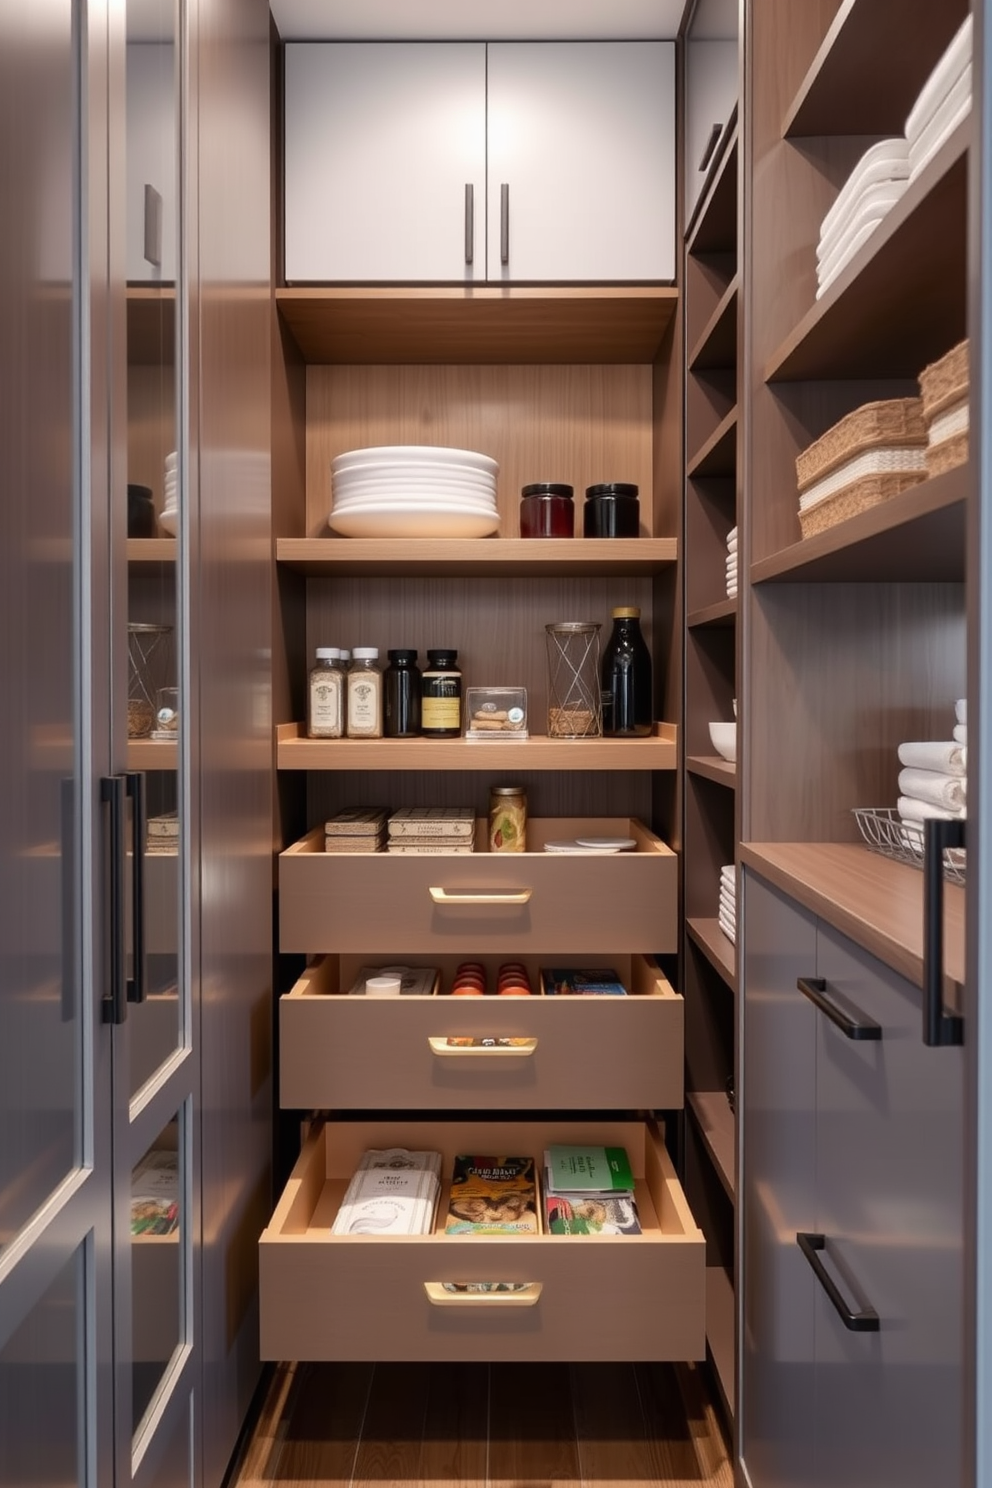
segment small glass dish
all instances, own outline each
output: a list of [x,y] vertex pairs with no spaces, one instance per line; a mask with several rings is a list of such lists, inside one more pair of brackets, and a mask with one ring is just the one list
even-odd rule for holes
[[520,740],[528,738],[526,689],[522,687],[472,687],[467,689],[465,707],[466,728],[465,737],[469,740]]

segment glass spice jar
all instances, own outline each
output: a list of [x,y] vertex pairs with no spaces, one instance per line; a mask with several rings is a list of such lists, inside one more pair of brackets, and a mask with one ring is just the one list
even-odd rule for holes
[[386,737],[406,738],[419,736],[421,725],[421,673],[416,664],[418,653],[416,649],[391,649],[386,652],[389,664],[383,676],[384,706],[384,730]]
[[461,731],[462,674],[457,666],[457,650],[439,649],[427,649],[427,666],[422,674],[421,695],[421,732],[424,737],[441,738],[459,737]]
[[378,648],[354,647],[351,666],[347,674],[347,736],[351,738],[381,738],[383,733],[383,711],[382,674],[378,665]]
[[527,799],[525,790],[519,786],[493,786],[490,791],[489,818],[489,851],[502,853],[526,851]]
[[344,734],[344,675],[340,665],[338,648],[320,648],[316,649],[316,662],[309,674],[307,700],[307,736],[311,738],[341,738]]
[[520,508],[520,537],[525,538],[573,538],[574,532],[573,486],[567,484],[542,482],[527,485],[522,488]]

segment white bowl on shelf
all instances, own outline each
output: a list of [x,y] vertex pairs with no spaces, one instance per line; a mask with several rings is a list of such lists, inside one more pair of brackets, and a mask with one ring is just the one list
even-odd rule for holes
[[499,528],[499,514],[495,511],[482,511],[475,507],[412,505],[401,503],[369,503],[339,511],[333,509],[328,518],[328,526],[347,537],[402,538],[481,538],[490,535]]
[[736,762],[736,722],[709,722],[708,728],[713,746],[721,757],[731,763]]
[[406,466],[427,464],[437,466],[463,465],[475,470],[483,470],[495,475],[498,470],[498,462],[490,456],[477,452],[447,447],[423,446],[383,446],[343,452],[330,461],[332,472],[347,468],[362,466],[379,466],[383,463],[401,463]]

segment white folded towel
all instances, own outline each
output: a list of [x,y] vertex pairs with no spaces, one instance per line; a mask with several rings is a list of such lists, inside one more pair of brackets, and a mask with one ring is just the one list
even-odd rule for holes
[[910,145],[910,183],[915,181],[944,143],[969,113],[972,105],[972,76],[970,65],[917,138]]
[[957,811],[966,805],[967,783],[965,778],[932,771],[906,767],[899,772],[898,787],[900,795],[913,798],[947,810]]
[[728,582],[726,592],[728,598],[736,598],[738,594],[738,588],[736,580],[732,582]]
[[832,283],[855,256],[878,226],[882,218],[876,218],[863,225],[851,236],[845,235],[843,242],[843,252],[839,246],[831,256],[828,262],[818,269],[818,286],[816,294],[817,299],[821,298]]
[[719,924],[722,931],[733,944],[736,940],[736,924],[731,920],[726,918],[721,914],[719,917]]
[[916,139],[950,91],[954,84],[971,61],[973,53],[973,33],[972,18],[969,14],[929,76],[907,118],[904,133],[909,144]]
[[909,172],[901,179],[877,182],[861,190],[830,227],[822,229],[816,252],[818,266],[823,266],[834,252],[862,226],[870,221],[879,221],[895,205],[909,185]]
[[956,724],[952,731],[953,738],[958,744],[967,745],[967,724]]
[[721,883],[719,891],[719,895],[721,904],[725,904],[727,908],[733,910],[736,902],[736,896],[732,889],[728,888],[725,884]]
[[956,721],[960,724],[967,724],[967,699],[963,698],[955,701],[955,713]]
[[721,882],[727,882],[732,886],[736,886],[736,869],[734,864],[722,865],[720,869],[720,876]]
[[901,137],[881,140],[869,148],[854,167],[821,223],[821,237],[830,233],[849,210],[862,191],[878,183],[902,179],[909,180],[909,141]]
[[897,810],[902,820],[921,821],[932,819],[958,820],[966,818],[966,809],[954,810],[946,810],[911,797],[900,796],[897,803]]
[[737,529],[735,528],[727,539],[727,546],[728,552],[735,553],[737,552],[738,544]]
[[898,748],[898,758],[901,765],[913,768],[930,770],[961,777],[967,775],[967,748],[953,741],[924,741],[901,743]]

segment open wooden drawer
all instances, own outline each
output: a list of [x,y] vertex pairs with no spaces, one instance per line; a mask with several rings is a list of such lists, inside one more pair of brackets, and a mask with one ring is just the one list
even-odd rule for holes
[[[569,951],[569,957],[619,946],[645,954],[674,952],[677,947],[677,856],[642,823],[630,818],[536,818],[528,822],[528,852],[511,854],[486,852],[486,822],[476,822],[476,851],[470,854],[391,855],[387,853],[325,854],[323,828],[318,828],[279,854],[280,948],[285,952],[361,951],[374,944],[379,952],[399,956],[442,948],[470,954]],[[544,841],[580,837],[634,837],[637,849],[613,855],[569,855],[542,851]]]
[[[651,958],[637,955],[586,958],[585,964],[612,965],[630,991],[627,997],[498,997],[407,996],[381,999],[347,995],[359,965],[383,963],[380,955],[327,956],[315,963],[280,1001],[280,1105],[298,1109],[513,1110],[517,1109],[640,1110],[673,1109],[683,1105],[683,1002]],[[448,1036],[526,1038],[529,1044],[491,1051],[447,1045]],[[398,958],[405,963],[439,966],[442,989],[450,988],[458,956]],[[535,989],[541,963],[571,964],[571,956],[549,957],[522,956]],[[482,957],[494,988],[499,957]]]
[[[702,1358],[704,1350],[705,1239],[693,1219],[656,1125],[642,1122],[393,1122],[315,1123],[260,1245],[261,1356],[265,1359],[418,1361],[685,1360]],[[447,1182],[443,1187],[434,1234],[422,1236],[336,1236],[329,1232],[349,1179],[365,1149],[399,1145],[442,1152],[442,1174],[449,1177],[455,1153],[532,1154],[540,1167],[544,1147],[552,1141],[626,1146],[634,1172],[641,1236],[533,1237],[444,1236]],[[446,1292],[445,1283],[520,1282],[525,1291],[489,1294]]]

